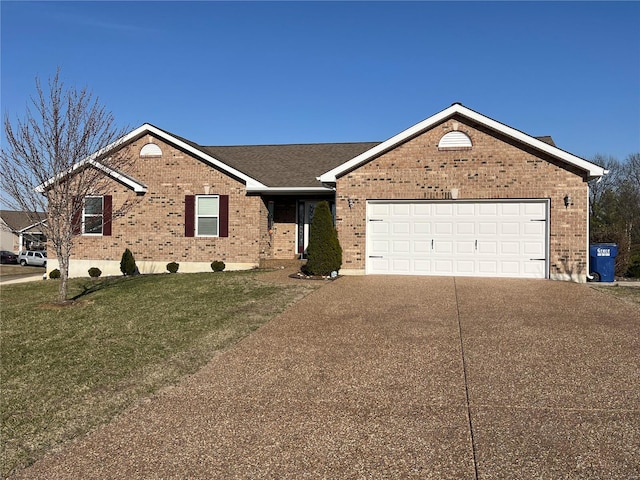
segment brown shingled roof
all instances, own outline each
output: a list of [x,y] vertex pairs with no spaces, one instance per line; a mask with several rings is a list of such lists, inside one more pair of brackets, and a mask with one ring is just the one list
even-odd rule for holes
[[[0,210],[0,217],[12,231],[18,232],[34,225],[46,219],[46,214],[42,212],[37,212],[30,217],[25,211],[4,210]],[[31,220],[37,220],[35,222]]]
[[556,145],[554,141],[551,136],[537,136],[535,138],[552,146],[556,147]]
[[304,144],[254,145],[228,146],[202,146],[192,141],[163,129],[155,127],[169,135],[214,158],[258,181],[268,187],[319,187],[323,185],[315,178],[325,172],[334,168],[379,144],[380,142],[326,143]]
[[[241,172],[248,176],[269,187],[318,187],[323,185],[316,178],[380,144],[379,142],[293,144],[267,145],[215,146],[202,146],[185,138],[162,129],[155,127],[173,137]],[[534,137],[550,145],[555,146],[553,139],[549,136]]]
[[288,145],[228,146],[212,146],[200,148],[205,152],[219,160],[255,179],[269,187],[318,187],[322,184],[315,179],[326,171],[330,170],[373,147],[380,142],[364,142],[359,143],[298,144]]

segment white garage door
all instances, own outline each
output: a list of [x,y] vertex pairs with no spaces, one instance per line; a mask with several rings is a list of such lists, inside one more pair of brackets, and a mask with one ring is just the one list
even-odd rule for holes
[[548,267],[547,241],[548,205],[546,201],[506,201],[496,202],[474,201],[423,201],[378,201],[372,200],[367,202],[367,246],[366,273],[372,274],[441,275],[503,277],[545,278]]

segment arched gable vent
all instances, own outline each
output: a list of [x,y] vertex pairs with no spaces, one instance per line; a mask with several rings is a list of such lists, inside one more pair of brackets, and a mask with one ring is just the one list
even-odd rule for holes
[[460,131],[450,131],[443,136],[439,141],[438,148],[468,148],[472,147],[472,143],[470,137],[466,134]]
[[162,156],[162,152],[159,146],[155,144],[151,143],[146,143],[142,148],[140,152],[140,156],[142,157],[157,156]]

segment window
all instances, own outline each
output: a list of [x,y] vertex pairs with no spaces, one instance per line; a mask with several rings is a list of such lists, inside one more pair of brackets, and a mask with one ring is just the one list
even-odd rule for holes
[[82,234],[88,234],[103,235],[103,230],[104,219],[103,215],[104,211],[103,206],[103,196],[89,196],[85,198],[82,221]]
[[213,196],[205,195],[205,196],[196,196],[196,236],[210,236],[212,237],[219,236],[219,196]]

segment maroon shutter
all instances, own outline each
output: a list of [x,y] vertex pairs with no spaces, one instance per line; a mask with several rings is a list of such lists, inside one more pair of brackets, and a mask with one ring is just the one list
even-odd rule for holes
[[84,205],[83,198],[76,196],[73,200],[72,210],[73,208],[72,217],[72,233],[75,235],[82,235],[82,216]]
[[228,229],[229,207],[229,195],[219,195],[219,237],[228,237]]
[[103,195],[103,236],[112,236],[112,195]]
[[195,195],[185,195],[185,219],[184,223],[185,227],[185,237],[194,237],[195,233]]

